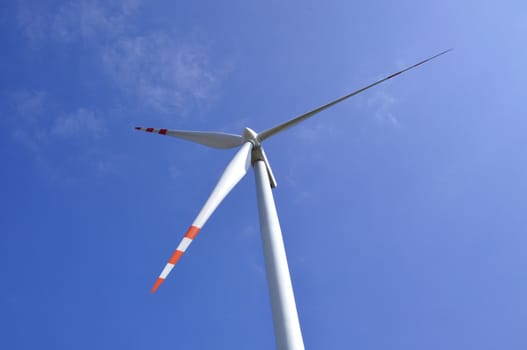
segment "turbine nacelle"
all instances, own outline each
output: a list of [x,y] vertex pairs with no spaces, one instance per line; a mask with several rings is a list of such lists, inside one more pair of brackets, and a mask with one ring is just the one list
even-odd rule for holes
[[248,142],[247,141],[252,143],[254,148],[260,147],[261,146],[260,142],[258,138],[258,134],[253,130],[251,128],[247,128],[247,126],[244,130],[242,135],[243,139],[244,142]]

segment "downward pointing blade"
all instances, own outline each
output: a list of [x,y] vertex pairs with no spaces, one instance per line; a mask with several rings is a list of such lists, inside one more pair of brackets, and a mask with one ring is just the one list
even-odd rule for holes
[[204,145],[210,147],[224,149],[233,148],[239,146],[243,143],[243,138],[239,135],[217,132],[182,131],[178,130],[159,129],[151,128],[137,127],[134,129],[138,130],[166,135],[186,140]]
[[417,63],[413,65],[366,86],[355,91],[308,112],[304,114],[279,125],[264,131],[258,134],[258,140],[263,141],[268,138],[297,124],[313,116],[318,113],[323,111],[347,99],[373,87],[407,71],[412,69],[429,61],[446,53],[453,49],[449,49],[442,52]]
[[251,157],[252,143],[246,142],[236,154],[224,171],[217,184],[201,210],[182,240],[174,252],[152,288],[151,293],[154,293],[163,282],[202,228],[215,210],[226,196],[243,177],[251,165]]

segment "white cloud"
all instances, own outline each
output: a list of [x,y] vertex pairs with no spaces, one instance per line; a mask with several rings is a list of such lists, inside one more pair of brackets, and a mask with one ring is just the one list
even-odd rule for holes
[[13,137],[17,140],[29,139],[33,140],[22,142],[30,149],[35,148],[35,143],[40,144],[50,142],[55,137],[78,137],[82,136],[99,137],[103,135],[106,130],[104,119],[95,112],[87,108],[81,108],[69,113],[57,112],[57,107],[44,91],[33,91],[19,90],[6,95],[5,98],[11,102],[11,114],[13,118],[8,122],[14,123],[14,132]]
[[393,105],[397,102],[396,98],[383,91],[377,90],[372,96],[367,99],[367,104],[368,108],[373,109],[374,115],[375,120],[382,125],[398,126],[399,122],[392,110]]
[[258,235],[259,231],[252,225],[247,225],[247,226],[243,228],[243,229],[240,233],[241,236],[244,237],[252,238]]
[[300,125],[295,128],[293,132],[294,137],[299,141],[307,143],[317,143],[328,138],[335,138],[338,132],[333,123],[334,122],[326,120],[322,121],[315,122],[311,121],[311,123],[306,121],[305,125]]
[[30,132],[29,130],[18,127],[13,130],[12,135],[13,139],[19,143],[24,147],[34,153],[37,154],[41,148],[40,145],[43,142],[42,137],[44,135],[40,134],[40,135],[35,132]]
[[138,9],[139,1],[109,1],[83,0],[79,1],[66,2],[54,8],[46,8],[42,3],[28,2],[20,2],[18,16],[19,25],[26,37],[34,41],[39,41],[50,39],[65,42],[70,42],[81,39],[93,39],[103,37],[113,37],[124,32],[127,27],[129,17]]
[[179,42],[162,33],[156,33],[143,36],[124,38],[104,49],[103,60],[107,73],[122,90],[139,99],[141,103],[153,108],[157,111],[166,113],[183,108],[185,104],[202,103],[211,96],[218,81],[216,74],[211,69],[205,49],[199,45]]
[[35,129],[25,129],[17,126],[12,132],[12,136],[15,141],[28,150],[39,173],[45,174],[47,177],[55,180],[59,179],[66,180],[58,166],[53,164],[46,152],[45,147],[48,143],[48,136],[45,130]]
[[38,118],[38,116],[44,112],[47,101],[47,94],[42,91],[17,91],[13,93],[8,97],[13,103],[15,111],[17,115],[27,121],[35,122]]
[[49,41],[62,44],[89,43],[89,54],[101,60],[103,67],[101,73],[107,77],[123,92],[128,104],[132,101],[140,106],[145,106],[163,114],[183,112],[190,107],[206,105],[208,100],[215,96],[220,78],[233,68],[222,62],[222,69],[212,69],[206,48],[194,40],[173,39],[182,37],[170,30],[164,32],[152,31],[138,35],[134,29],[135,17],[139,12],[139,0],[117,1],[82,0],[68,2],[52,7],[39,3],[20,2],[18,16],[18,23],[24,34],[33,42],[41,43]]
[[[11,132],[11,137],[19,146],[28,151],[28,156],[32,158],[39,174],[55,180],[65,181],[69,183],[76,180],[77,176],[72,175],[79,166],[91,168],[92,172],[98,175],[112,175],[116,173],[114,161],[108,161],[108,157],[117,158],[96,147],[87,148],[82,141],[91,138],[97,138],[103,136],[106,130],[103,118],[95,112],[85,108],[80,108],[70,113],[57,112],[57,107],[43,91],[21,91],[13,92],[4,97],[11,102],[11,117],[4,120]],[[62,155],[57,157],[57,149],[69,149],[75,155],[66,157]]]
[[79,108],[78,110],[70,114],[56,118],[52,127],[51,126],[50,134],[64,137],[78,137],[82,135],[86,135],[94,137],[100,137],[105,131],[104,123],[102,119],[97,116],[95,112],[83,108]]

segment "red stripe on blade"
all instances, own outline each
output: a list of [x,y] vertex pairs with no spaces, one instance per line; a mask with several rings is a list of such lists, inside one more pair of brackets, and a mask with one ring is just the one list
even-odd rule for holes
[[164,281],[164,279],[160,278],[158,278],[155,283],[151,290],[151,293],[154,293]]
[[159,134],[166,135],[167,133],[167,129],[160,129],[159,132]]
[[398,72],[396,73],[391,75],[386,78],[386,79],[390,79],[402,73],[403,72]]
[[154,130],[154,128],[146,128],[146,131],[149,132],[153,132]]
[[171,257],[168,262],[169,263],[175,265],[179,260],[182,257],[183,253],[182,251],[176,250]]
[[195,226],[191,226],[186,233],[185,236],[186,237],[193,240],[196,237],[200,230],[201,229]]

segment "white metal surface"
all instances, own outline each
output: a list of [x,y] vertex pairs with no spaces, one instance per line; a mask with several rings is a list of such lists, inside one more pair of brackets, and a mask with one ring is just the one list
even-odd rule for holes
[[304,347],[288,265],[280,226],[267,170],[265,163],[261,160],[257,160],[254,164],[261,234],[269,291],[271,302],[276,344],[277,350],[300,350]]
[[159,277],[159,278],[166,279],[166,278],[170,272],[171,272],[175,265],[170,263],[166,264]]
[[253,148],[252,155],[252,160],[253,164],[256,160],[262,160],[266,166],[267,173],[270,181],[271,188],[275,188],[277,187],[277,183],[272,170],[269,162],[262,146],[258,147]]
[[246,141],[233,158],[224,171],[216,186],[196,218],[192,225],[201,228],[206,222],[220,203],[232,189],[246,174],[251,165],[251,157],[252,143]]
[[308,112],[274,127],[258,133],[258,141],[262,142],[266,139],[299,123],[349,98],[367,90],[405,72],[421,65],[452,50],[451,48],[419,62],[411,66],[390,75],[382,79],[377,81],[357,90]]
[[238,135],[219,132],[184,131],[180,130],[174,130],[150,128],[140,127],[136,127],[136,130],[140,130],[153,133],[175,137],[204,145],[209,147],[223,149],[233,148],[241,145],[244,140],[242,136]]
[[181,241],[177,248],[176,249],[180,251],[185,252],[188,247],[192,242],[192,239],[185,237],[181,240]]
[[235,155],[224,171],[218,182],[196,218],[165,266],[155,283],[151,292],[155,292],[168,275],[192,242],[194,238],[218,206],[233,188],[244,176],[247,172],[251,164],[251,153],[253,145],[251,142],[246,142]]

